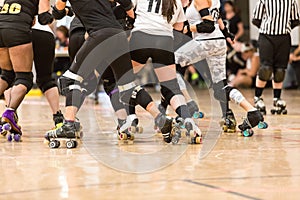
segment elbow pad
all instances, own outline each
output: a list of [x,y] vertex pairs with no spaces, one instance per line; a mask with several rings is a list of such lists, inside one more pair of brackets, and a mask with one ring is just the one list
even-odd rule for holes
[[53,17],[58,20],[61,19],[66,16],[66,9],[60,10],[57,9],[56,6],[51,7],[53,8],[52,13]]
[[257,19],[252,19],[252,24],[259,28],[260,28],[261,24],[262,21]]
[[39,14],[38,15],[38,21],[41,25],[45,25],[50,24],[53,22],[53,17],[47,10],[46,12]]
[[197,32],[200,33],[211,33],[215,30],[214,21],[208,20],[203,20],[203,22],[200,22],[202,23],[196,25]]
[[127,11],[133,8],[133,2],[132,4],[131,0],[117,0],[118,3],[122,6],[125,11]]
[[205,9],[201,9],[199,12],[199,13],[202,18],[206,16],[210,15],[209,9],[207,8],[203,8]]

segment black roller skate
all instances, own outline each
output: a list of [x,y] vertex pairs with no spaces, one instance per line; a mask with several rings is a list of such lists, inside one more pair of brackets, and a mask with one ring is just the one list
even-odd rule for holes
[[262,113],[262,115],[266,115],[266,109],[265,104],[262,98],[260,97],[254,97],[254,101],[255,105],[254,107]]
[[254,133],[255,132],[251,129],[254,128],[256,126],[261,129],[265,129],[269,126],[268,125],[264,120],[263,116],[260,111],[256,110],[254,111],[250,111],[247,113],[247,117],[248,118],[244,119],[243,123],[238,126],[238,127],[241,131],[242,136],[247,137],[251,137]]
[[186,131],[186,135],[187,143],[190,144],[201,144],[202,142],[202,135],[201,131],[195,123],[191,118],[186,118],[184,122],[184,126],[187,132]]
[[223,119],[220,123],[220,125],[221,125],[224,132],[232,133],[236,132],[236,124],[237,126],[236,120],[234,114],[230,108],[226,113],[225,117]]
[[283,100],[279,98],[274,98],[273,103],[274,108],[272,109],[271,110],[271,114],[281,114],[286,115],[287,113],[286,106],[286,102]]
[[155,126],[157,126],[160,130],[162,134],[163,138],[163,139],[166,143],[170,143],[172,140],[172,135],[171,133],[173,125],[173,118],[170,117],[160,113],[155,119]]
[[63,122],[65,123],[60,123],[56,125],[56,128],[46,132],[45,137],[45,139],[49,141],[49,147],[52,148],[57,148],[61,145],[60,144],[62,141],[66,143],[66,147],[69,149],[74,148],[76,148],[78,144],[77,137],[77,132],[75,122]]
[[1,118],[0,129],[1,135],[6,136],[8,141],[14,141],[19,142],[23,141],[21,139],[22,134],[21,127],[17,122],[18,122],[18,117],[14,109],[6,109]]

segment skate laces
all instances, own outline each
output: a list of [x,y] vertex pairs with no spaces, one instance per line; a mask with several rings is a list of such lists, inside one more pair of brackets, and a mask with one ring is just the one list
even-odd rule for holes
[[57,133],[61,128],[63,125],[62,121],[61,123],[56,124],[55,127],[54,127],[49,131],[47,133],[48,137],[55,137],[56,138],[57,137]]

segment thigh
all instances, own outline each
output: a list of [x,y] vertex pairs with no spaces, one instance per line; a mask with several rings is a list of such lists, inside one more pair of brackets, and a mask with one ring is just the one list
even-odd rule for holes
[[216,83],[225,79],[226,79],[226,49],[222,54],[222,50],[219,51],[219,52],[210,56],[206,58],[211,74],[211,76],[213,83]]
[[3,69],[8,70],[12,70],[12,65],[9,54],[8,48],[0,48],[0,68]]
[[268,36],[261,34],[259,36],[258,44],[259,42],[259,47],[260,61],[261,65],[273,67],[274,63],[274,49],[273,44],[271,40]]
[[206,48],[206,41],[199,41],[191,40],[191,41],[187,43],[175,51],[175,61],[176,63],[182,65],[180,66],[185,66],[193,64],[198,62],[206,58],[209,54],[209,49]]
[[149,41],[149,36],[141,32],[133,32],[129,42],[129,46],[130,50],[131,59],[136,62],[141,64],[145,64],[151,55],[151,50],[148,45]]
[[86,32],[84,28],[79,28],[71,32],[69,39],[69,44],[68,49],[71,62],[73,62],[74,59],[76,54],[81,47],[85,41],[85,32]]
[[277,68],[286,69],[288,64],[290,52],[291,44],[291,39],[290,35],[286,35],[282,36],[279,36],[278,40],[277,38],[275,39],[276,43],[276,48],[274,56],[274,68]]
[[32,71],[33,59],[33,52],[32,43],[26,43],[28,44],[24,44],[12,47],[9,48],[9,53],[13,68],[14,71],[17,72],[30,72]]
[[33,30],[33,39],[32,44],[33,42],[34,62],[37,75],[37,79],[43,77],[47,75],[51,75],[53,71],[54,58],[55,52],[55,43],[53,34],[49,32],[45,31],[37,30]]

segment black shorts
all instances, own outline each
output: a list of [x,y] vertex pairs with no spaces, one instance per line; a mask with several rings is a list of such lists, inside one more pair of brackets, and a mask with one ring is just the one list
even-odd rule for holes
[[0,29],[0,48],[8,48],[24,44],[30,43],[32,40],[32,34],[31,30],[27,30],[9,29]]
[[286,69],[288,64],[291,45],[291,39],[290,35],[279,35],[275,36],[271,35],[260,34],[258,42],[259,42],[259,49],[260,59],[261,65],[268,66],[275,68],[279,68]]
[[152,58],[152,62],[154,67],[156,68],[164,66],[169,65],[175,64],[174,47],[173,49],[174,42],[172,37],[166,36],[151,35],[143,32],[138,31],[134,32],[133,32],[129,43],[130,47],[131,55],[132,60],[142,64],[145,64],[149,58]]

